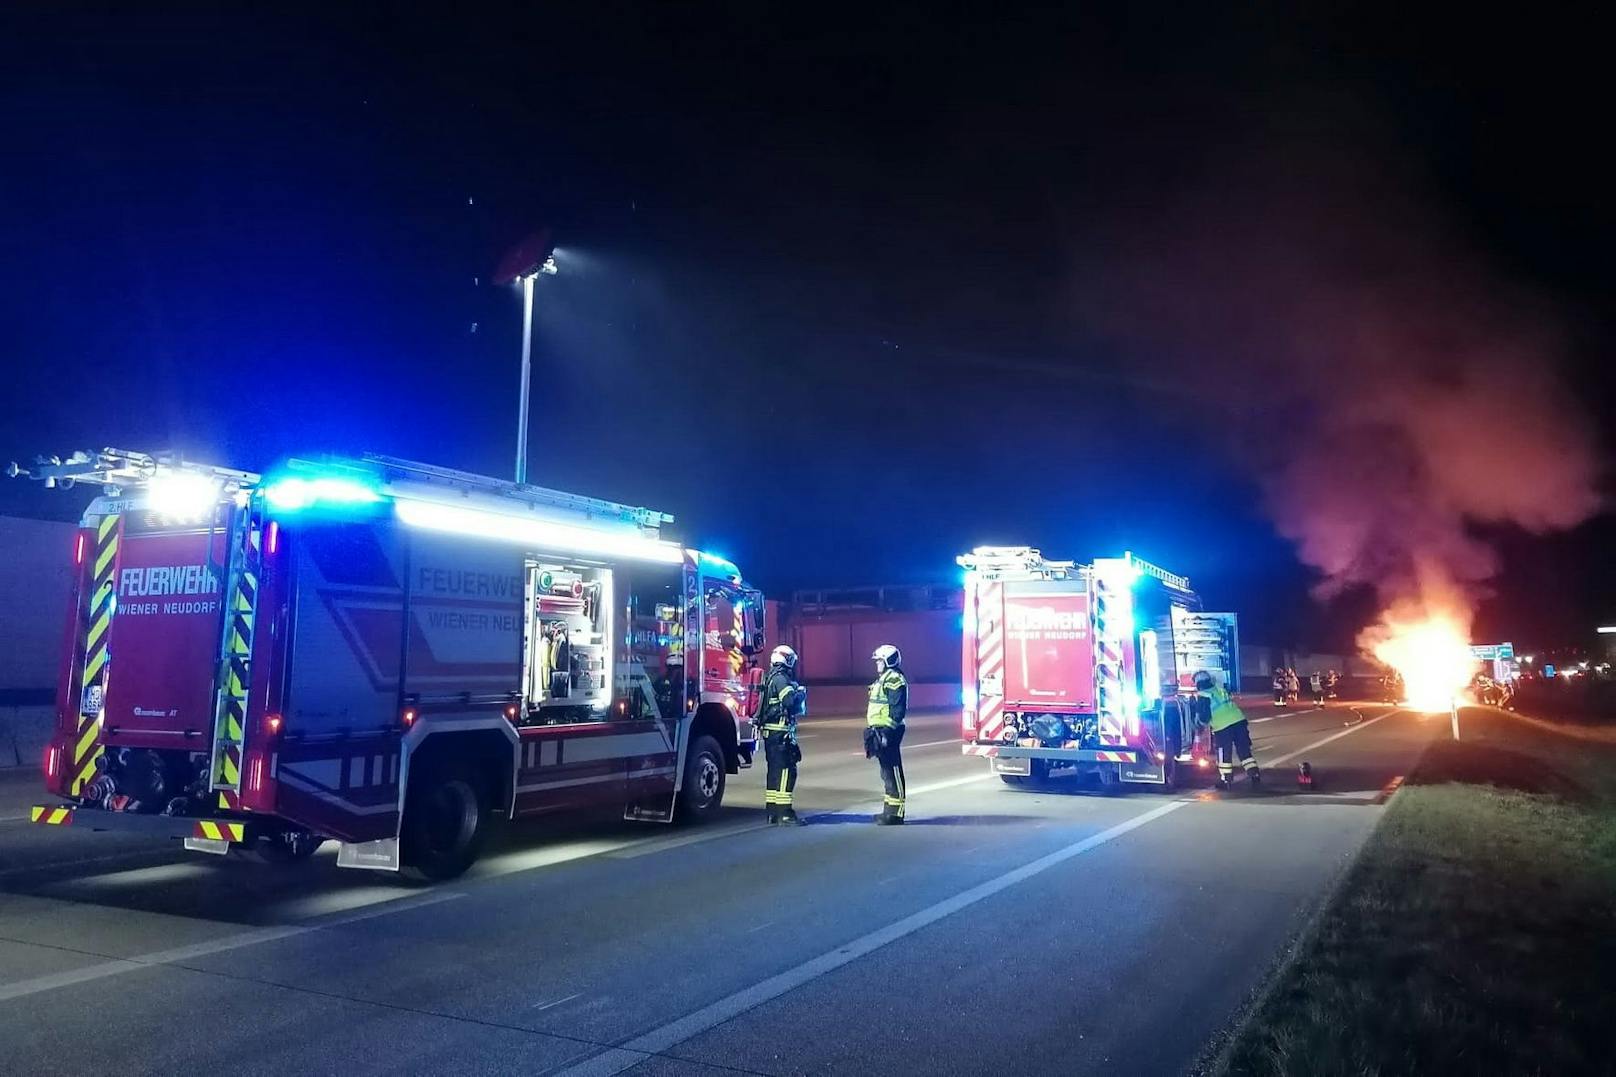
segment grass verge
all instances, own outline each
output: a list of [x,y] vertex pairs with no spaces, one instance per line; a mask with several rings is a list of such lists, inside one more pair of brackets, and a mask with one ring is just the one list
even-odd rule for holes
[[1559,1074],[1616,1072],[1616,744],[1571,735],[1552,724],[1474,708],[1463,713],[1463,743],[1436,740],[1404,787],[1313,929],[1223,1052],[1218,1070],[1235,1074],[1369,1075],[1419,1073]]

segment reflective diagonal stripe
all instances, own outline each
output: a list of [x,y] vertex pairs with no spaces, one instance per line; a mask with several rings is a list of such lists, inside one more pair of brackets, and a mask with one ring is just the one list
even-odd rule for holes
[[245,824],[207,820],[198,821],[193,832],[193,837],[216,841],[221,840],[236,842],[241,842],[244,838]]
[[34,823],[44,825],[71,825],[73,809],[66,807],[58,807],[37,805],[30,808],[30,820]]
[[88,686],[95,678],[107,661],[107,650],[102,648],[87,662],[82,679],[83,685]]
[[110,567],[119,546],[115,537],[98,552],[94,569],[96,577],[100,576]]
[[92,719],[84,724],[80,731],[73,758],[75,763],[83,759],[94,746],[99,730],[96,722]]

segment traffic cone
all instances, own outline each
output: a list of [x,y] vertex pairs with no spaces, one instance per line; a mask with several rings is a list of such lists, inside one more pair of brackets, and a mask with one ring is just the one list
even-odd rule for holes
[[1297,783],[1300,789],[1304,791],[1311,791],[1314,787],[1314,783],[1310,763],[1304,761],[1298,766]]

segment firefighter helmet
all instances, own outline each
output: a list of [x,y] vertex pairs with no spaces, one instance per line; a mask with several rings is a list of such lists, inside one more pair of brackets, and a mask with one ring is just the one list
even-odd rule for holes
[[1208,691],[1214,687],[1215,681],[1211,674],[1204,669],[1195,673],[1193,679],[1196,689],[1202,691]]
[[901,663],[901,653],[896,646],[889,644],[883,644],[875,649],[872,654],[872,658],[881,670],[896,669]]
[[796,653],[791,647],[784,645],[779,645],[770,654],[770,665],[780,665],[793,670],[799,658]]

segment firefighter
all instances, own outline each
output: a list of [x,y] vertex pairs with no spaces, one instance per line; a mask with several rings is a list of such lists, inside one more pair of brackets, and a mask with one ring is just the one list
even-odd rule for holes
[[877,673],[868,694],[865,740],[866,756],[878,759],[883,785],[883,810],[872,818],[877,825],[899,825],[904,822],[906,788],[900,748],[904,732],[908,695],[908,683],[901,669],[901,654],[895,646],[883,643],[872,653]]
[[1272,676],[1273,706],[1284,706],[1286,691],[1285,670],[1281,667],[1274,670]]
[[1216,787],[1223,790],[1229,789],[1236,759],[1244,769],[1251,787],[1260,787],[1260,771],[1253,752],[1247,719],[1228,691],[1205,670],[1195,673],[1194,682],[1198,691],[1205,694],[1210,704],[1210,726],[1217,755],[1218,778]]
[[769,670],[763,685],[758,727],[763,734],[767,768],[765,804],[769,824],[796,826],[804,824],[794,810],[793,800],[801,754],[797,738],[797,721],[804,710],[806,691],[795,679],[797,656],[792,647],[780,645],[771,652]]
[[1324,674],[1315,670],[1309,677],[1309,686],[1316,706],[1322,707],[1325,703],[1325,681]]
[[1338,691],[1340,676],[1338,672],[1332,668],[1326,671],[1324,681],[1327,698],[1335,700],[1338,696]]
[[1300,689],[1300,681],[1297,673],[1294,668],[1287,667],[1285,672],[1286,682],[1286,699],[1288,703],[1294,704],[1298,701]]

